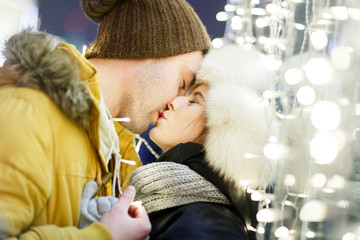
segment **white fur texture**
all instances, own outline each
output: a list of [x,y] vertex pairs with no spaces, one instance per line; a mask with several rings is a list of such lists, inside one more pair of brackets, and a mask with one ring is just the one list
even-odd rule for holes
[[270,86],[270,73],[260,64],[261,58],[258,52],[247,50],[238,46],[230,45],[219,49],[211,49],[203,61],[202,66],[197,75],[198,82],[214,83],[222,81],[231,82],[253,90],[258,93],[269,88]]
[[[272,179],[273,173],[275,167],[274,163],[268,160],[263,157],[263,148],[267,139],[268,129],[266,118],[266,112],[261,103],[262,100],[259,94],[266,88],[268,79],[268,73],[260,64],[260,59],[255,52],[250,52],[239,47],[235,46],[229,46],[221,49],[211,50],[204,60],[197,77],[202,82],[210,84],[206,107],[207,115],[207,126],[209,130],[205,143],[206,158],[210,166],[221,173],[226,179],[235,181],[241,188],[264,188],[270,184]],[[252,157],[247,157],[250,153]],[[243,186],[244,181],[247,183]]]

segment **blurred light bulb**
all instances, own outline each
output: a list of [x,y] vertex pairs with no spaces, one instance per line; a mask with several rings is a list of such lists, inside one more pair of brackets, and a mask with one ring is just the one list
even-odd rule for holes
[[265,209],[261,209],[256,215],[258,222],[273,222],[278,220],[280,216],[280,212],[274,209],[270,209],[266,208]]
[[279,13],[281,7],[275,4],[267,4],[266,6],[266,10],[271,14],[275,14]]
[[215,48],[221,48],[224,44],[224,40],[221,38],[214,38],[212,41],[212,46]]
[[331,78],[332,72],[332,68],[328,60],[327,60],[323,58],[311,58],[307,63],[305,67],[305,72],[307,77],[310,82],[317,85],[321,85],[329,82]]
[[340,99],[340,104],[343,106],[348,106],[350,104],[350,100],[348,98],[344,97]]
[[335,175],[330,179],[329,180],[327,185],[329,188],[338,189],[343,189],[345,187],[346,183],[346,182],[345,178],[339,175]]
[[276,97],[276,92],[274,91],[269,90],[265,90],[262,95],[263,95],[263,97],[267,99],[271,99]]
[[251,12],[252,15],[259,16],[263,16],[267,15],[267,13],[265,9],[261,8],[251,8],[250,12]]
[[328,43],[328,38],[324,31],[317,31],[316,32],[312,32],[310,36],[310,40],[315,49],[320,50],[326,47]]
[[251,199],[254,201],[259,201],[263,199],[263,195],[262,193],[258,191],[254,191],[251,195]]
[[328,12],[324,12],[322,15],[323,18],[328,20],[333,18],[333,15],[332,14]]
[[331,12],[333,13],[334,17],[338,19],[339,20],[346,20],[348,17],[348,11],[346,7],[344,6],[335,6],[331,7]]
[[288,228],[284,227],[286,226],[282,226],[278,228],[274,231],[276,232],[274,233],[275,237],[279,238],[283,238],[288,236],[289,235],[289,231]]
[[355,114],[358,116],[360,116],[360,105],[358,102],[355,107]]
[[340,111],[338,107],[334,102],[328,101],[320,101],[322,102],[317,102],[312,109],[311,114],[311,120],[314,127],[320,130],[333,130],[337,128],[340,122]]
[[331,52],[331,60],[335,67],[340,70],[345,70],[349,68],[352,62],[352,58],[351,53],[354,51],[350,48],[344,47],[334,47],[332,51]]
[[306,198],[309,196],[307,194],[303,193],[299,193],[297,196],[301,198]]
[[337,206],[341,208],[348,208],[350,204],[350,202],[346,200],[340,200],[339,202],[338,200]]
[[300,215],[299,216],[302,221],[311,222],[322,222],[326,217],[328,209],[325,203],[319,200],[311,200],[305,204],[300,211]]
[[227,21],[228,19],[228,14],[226,12],[222,11],[220,13],[219,11],[216,15],[217,22],[218,21]]
[[258,28],[263,28],[269,25],[269,22],[264,19],[266,18],[260,17],[256,19],[255,23]]
[[239,181],[239,184],[242,186],[247,186],[252,182],[247,180],[246,180],[243,180]]
[[263,227],[259,227],[258,226],[257,231],[259,234],[264,234],[265,232],[265,228]]
[[322,191],[328,194],[332,194],[336,191],[335,190],[331,188],[326,187],[322,189]]
[[327,164],[332,162],[336,157],[338,153],[339,146],[337,140],[331,133],[327,132],[318,132],[312,139],[310,143],[310,153],[311,157],[315,160],[316,163],[321,164]]
[[281,2],[281,7],[286,8],[288,7],[288,3],[286,1],[282,1],[284,2]]
[[85,56],[86,51],[87,47],[86,45],[83,45],[82,51],[82,55]]
[[241,17],[237,16],[233,16],[235,17],[232,17],[231,21],[231,25],[232,29],[237,30],[241,30],[243,26],[242,24],[242,20]]
[[236,42],[240,45],[242,45],[246,42],[245,41],[244,37],[240,36],[236,38]]
[[267,44],[268,40],[268,38],[264,36],[260,36],[258,39],[258,41],[259,43],[264,45]]
[[290,85],[295,85],[300,82],[301,82],[304,77],[304,74],[302,70],[298,68],[291,68],[287,70],[284,75],[285,81]]
[[297,30],[302,31],[306,29],[306,26],[303,24],[299,23],[295,23],[294,26]]
[[263,150],[264,151],[264,155],[268,158],[274,160],[284,157],[286,153],[286,149],[283,145],[275,143],[270,143],[266,144]]
[[349,15],[352,19],[357,21],[360,20],[360,9],[358,8],[348,8],[348,11]]
[[235,11],[237,7],[235,6],[237,5],[227,4],[226,4],[224,8],[226,12],[227,11],[230,11],[228,12]]
[[310,105],[313,103],[314,103],[316,96],[315,92],[313,88],[309,86],[304,86],[300,88],[299,89],[297,92],[297,98],[300,103],[304,105]]
[[316,236],[315,232],[311,231],[307,231],[309,232],[306,232],[306,237],[309,238],[315,238]]
[[269,71],[276,71],[281,67],[282,63],[282,61],[278,59],[277,59],[273,56],[267,56],[268,57],[264,59],[262,61],[261,59],[261,64]]
[[284,184],[287,186],[291,186],[295,185],[296,181],[296,177],[295,176],[291,174],[287,174],[285,177]]
[[245,14],[245,10],[243,8],[239,8],[236,10],[236,14],[239,15],[244,15]]
[[275,136],[270,136],[268,140],[270,141],[268,142],[275,143],[278,141],[278,138]]
[[246,36],[245,38],[245,42],[251,43],[255,43],[256,42],[256,38],[252,36]]
[[347,232],[349,233],[344,234],[344,237],[343,235],[342,240],[356,240],[355,234],[353,233]]
[[311,179],[311,183],[314,188],[321,188],[325,186],[327,179],[327,178],[324,174],[320,173],[317,173],[313,175]]
[[285,17],[287,18],[292,16],[292,12],[285,8],[280,8],[280,14]]

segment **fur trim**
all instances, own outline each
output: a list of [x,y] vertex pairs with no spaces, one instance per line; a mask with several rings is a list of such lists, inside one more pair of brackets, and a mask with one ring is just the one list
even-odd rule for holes
[[201,82],[209,83],[222,82],[222,81],[235,83],[247,88],[251,89],[260,93],[265,90],[270,88],[270,77],[269,73],[260,63],[261,61],[260,54],[254,51],[250,51],[234,45],[230,45],[219,49],[211,49],[203,61],[202,66],[197,75],[197,83],[203,83]]
[[29,30],[26,30],[11,37],[6,43],[6,47],[4,53],[6,60],[3,70],[13,83],[21,87],[25,87],[42,90],[57,104],[64,114],[77,124],[83,127],[87,130],[89,125],[93,102],[90,96],[87,92],[87,87],[85,83],[81,82],[80,75],[76,63],[66,54],[59,52],[61,50],[53,49],[51,41],[46,33],[34,33]]
[[236,46],[229,46],[221,49],[215,49],[209,52],[203,61],[202,66],[198,74],[199,82],[210,84],[206,107],[207,117],[208,136],[206,137],[205,146],[206,158],[210,166],[216,170],[228,180],[234,181],[242,188],[252,187],[253,188],[265,188],[271,183],[275,165],[273,161],[268,160],[263,157],[263,148],[267,140],[268,128],[266,116],[266,110],[262,105],[262,99],[259,95],[262,91],[266,89],[269,73],[260,64],[260,57],[253,52],[248,51]]

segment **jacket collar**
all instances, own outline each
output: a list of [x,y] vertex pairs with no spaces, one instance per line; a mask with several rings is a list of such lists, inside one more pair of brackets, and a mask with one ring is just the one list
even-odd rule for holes
[[6,61],[0,71],[0,86],[7,85],[30,88],[43,91],[60,109],[64,114],[76,124],[84,128],[87,132],[91,143],[98,153],[103,170],[107,171],[107,167],[99,151],[100,147],[99,138],[99,103],[101,94],[100,90],[99,75],[95,67],[76,50],[75,46],[64,43],[59,43],[55,48],[46,33],[32,32],[28,29],[12,36],[5,44],[5,52]]
[[[81,81],[85,83],[90,91],[86,91],[90,96],[94,104],[92,114],[90,118],[90,122],[88,132],[90,140],[92,144],[96,149],[100,149],[99,134],[100,121],[99,120],[99,105],[101,97],[101,92],[100,88],[99,75],[97,69],[82,55],[80,53],[75,47],[75,46],[62,42],[55,47],[61,52],[66,54],[72,58],[76,63],[77,61]],[[104,165],[105,169],[108,168]]]

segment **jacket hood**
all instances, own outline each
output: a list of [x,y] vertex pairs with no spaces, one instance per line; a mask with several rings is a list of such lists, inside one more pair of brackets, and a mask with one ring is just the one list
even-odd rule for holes
[[82,82],[76,60],[58,48],[54,48],[53,44],[48,34],[42,33],[35,33],[28,30],[26,30],[12,36],[6,43],[4,53],[6,60],[0,72],[0,87],[8,83],[21,87],[25,87],[40,90],[44,92],[58,105],[62,112],[74,122],[87,130],[89,126],[93,106],[93,102],[86,84]]
[[207,54],[197,75],[198,82],[203,83],[208,83],[210,87],[207,98],[206,107],[208,134],[205,141],[205,145],[206,159],[211,167],[218,171],[227,179],[238,183],[240,188],[265,188],[271,183],[275,167],[275,163],[267,159],[263,156],[263,148],[267,140],[268,132],[267,109],[263,107],[261,94],[269,85],[268,81],[270,75],[260,63],[260,55],[256,52],[243,49],[238,46],[229,45],[220,49],[213,49]]

